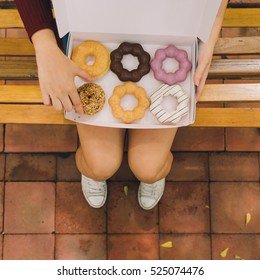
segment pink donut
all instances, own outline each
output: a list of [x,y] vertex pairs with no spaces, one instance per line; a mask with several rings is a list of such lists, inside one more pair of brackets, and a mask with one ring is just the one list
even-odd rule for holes
[[[169,46],[163,49],[158,49],[155,53],[155,55],[151,62],[151,68],[153,71],[155,79],[156,79],[165,83],[165,84],[172,85],[176,84],[176,83],[184,81],[187,77],[188,72],[190,71],[192,67],[192,63],[189,61],[187,52],[184,50],[179,49],[173,45],[169,45]],[[174,58],[179,64],[179,68],[173,73],[171,72],[167,73],[163,68],[163,63],[166,58]]]

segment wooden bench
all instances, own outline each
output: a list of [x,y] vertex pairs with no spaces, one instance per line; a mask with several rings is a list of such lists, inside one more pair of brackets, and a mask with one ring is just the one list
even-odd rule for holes
[[[196,120],[193,126],[212,127],[260,127],[260,106],[256,105],[251,106],[252,103],[259,103],[260,99],[260,83],[247,83],[247,79],[260,80],[260,30],[258,35],[253,37],[243,37],[219,38],[214,53],[214,58],[212,62],[209,74],[209,79],[234,79],[234,83],[224,84],[207,84],[199,101],[196,116]],[[0,84],[0,123],[45,124],[71,124],[71,122],[65,119],[62,112],[57,112],[51,107],[44,106],[42,102],[40,90],[38,85],[29,85],[24,83],[15,85]],[[37,80],[37,68],[33,46],[27,38],[0,38],[0,80]],[[252,8],[227,8],[222,28],[229,27],[254,27],[259,29],[260,25],[260,7]],[[0,29],[23,28],[23,25],[17,11],[11,3],[0,6]],[[242,106],[235,106],[231,109],[228,103],[238,103]],[[241,83],[237,83],[236,79],[243,79]]]

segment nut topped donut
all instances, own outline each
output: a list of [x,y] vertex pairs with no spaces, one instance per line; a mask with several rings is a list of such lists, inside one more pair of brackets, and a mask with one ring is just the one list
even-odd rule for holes
[[[149,53],[146,52],[141,45],[137,43],[132,43],[124,42],[120,44],[120,45],[117,49],[113,50],[110,55],[111,63],[110,67],[111,71],[115,73],[121,81],[128,81],[137,82],[145,75],[150,72],[150,57]],[[122,64],[122,60],[124,55],[127,55],[130,54],[138,58],[139,64],[137,68],[138,69],[129,70],[124,68]]]
[[102,88],[98,85],[94,83],[85,83],[78,88],[77,91],[80,97],[80,99],[82,103],[84,114],[91,116],[95,115],[97,113],[102,110],[103,107],[105,102],[105,94]]
[[[155,53],[155,55],[151,62],[151,69],[153,70],[154,76],[157,80],[169,85],[173,85],[179,82],[186,80],[188,72],[192,69],[192,64],[188,58],[188,53],[184,50],[179,49],[173,45],[169,45],[169,46],[163,49],[158,49]],[[173,73],[171,72],[167,73],[163,68],[163,63],[166,58],[174,58],[179,64],[179,68]]]
[[[145,110],[149,107],[150,103],[146,95],[146,93],[145,89],[139,86],[132,82],[128,82],[124,84],[116,86],[114,89],[112,96],[109,98],[108,102],[111,107],[113,116],[116,118],[120,119],[124,122],[127,123],[131,123],[136,120],[143,118],[145,113]],[[121,98],[125,96],[127,94],[131,94],[137,99],[138,103],[136,107],[131,110],[124,110],[121,105]]]
[[[110,60],[110,55],[106,47],[102,44],[98,42],[94,41],[85,41],[77,46],[73,51],[71,57],[72,61],[73,61],[83,69],[89,73],[93,78],[98,78],[102,76],[109,70]],[[93,64],[89,64],[86,62],[88,57],[90,57],[93,56],[95,60]]]

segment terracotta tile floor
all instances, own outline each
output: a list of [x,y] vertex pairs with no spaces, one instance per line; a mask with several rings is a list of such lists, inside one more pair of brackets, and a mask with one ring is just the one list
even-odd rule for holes
[[[165,192],[158,206],[150,211],[141,210],[137,201],[138,183],[124,161],[121,168],[108,183],[109,187],[108,201],[102,209],[93,209],[86,202],[81,191],[80,176],[75,167],[74,153],[2,153],[0,157],[0,233],[0,259],[150,259],[260,259],[260,195],[259,172],[259,152],[175,152],[175,162],[172,170],[168,177]],[[219,254],[228,247],[226,258]]]

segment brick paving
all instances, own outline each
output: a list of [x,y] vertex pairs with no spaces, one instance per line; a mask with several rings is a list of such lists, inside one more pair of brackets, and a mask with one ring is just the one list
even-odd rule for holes
[[[82,193],[80,183],[80,175],[75,165],[75,153],[78,140],[76,130],[71,126],[1,125],[0,184],[0,229],[2,233],[0,243],[0,258],[5,259],[223,259],[219,254],[226,248],[230,248],[226,260],[240,257],[244,259],[260,259],[259,250],[254,250],[260,243],[260,203],[259,182],[260,170],[258,145],[251,145],[251,142],[258,143],[260,138],[254,129],[245,129],[250,140],[243,143],[243,150],[227,149],[227,129],[211,128],[182,128],[173,144],[174,162],[171,172],[168,176],[165,192],[158,206],[149,212],[140,208],[137,201],[138,182],[127,165],[126,152],[121,168],[108,182],[109,192],[106,205],[100,209],[93,209],[86,202]],[[165,248],[162,244],[172,241],[172,248]],[[207,142],[215,137],[222,139],[221,144],[217,141]],[[236,141],[230,141],[228,147],[237,146]],[[249,212],[251,219],[247,225],[246,217]],[[128,193],[124,192],[124,186],[128,186]],[[203,135],[207,135],[207,141],[203,141]],[[187,140],[189,134],[195,137]],[[39,131],[44,132],[39,137]],[[55,141],[55,145],[50,145]]]
[[[75,152],[78,145],[78,139],[75,127],[71,125],[34,125],[0,124],[0,259],[42,259],[46,260],[59,259],[163,259],[260,259],[260,163],[260,130],[256,128],[199,128],[187,127],[179,129],[172,147],[174,155],[174,163],[167,180],[165,192],[158,206],[149,212],[140,208],[137,201],[138,182],[128,167],[125,154],[121,168],[108,182],[109,190],[107,202],[102,209],[93,209],[86,203],[81,190],[79,173],[75,165]],[[252,36],[257,34],[257,28],[243,30],[226,28],[222,32],[222,36]],[[24,30],[8,30],[0,30],[0,36],[5,37],[15,33],[17,37],[26,37]],[[231,4],[245,3],[249,4],[258,2],[250,0],[232,0]],[[22,81],[0,81],[0,84],[18,84]],[[219,253],[228,248],[227,256],[223,258]],[[229,81],[215,80],[207,82],[221,83]],[[128,193],[124,192],[124,186],[128,186]],[[164,247],[170,242],[173,246]],[[37,83],[37,81],[28,81],[28,83]]]

